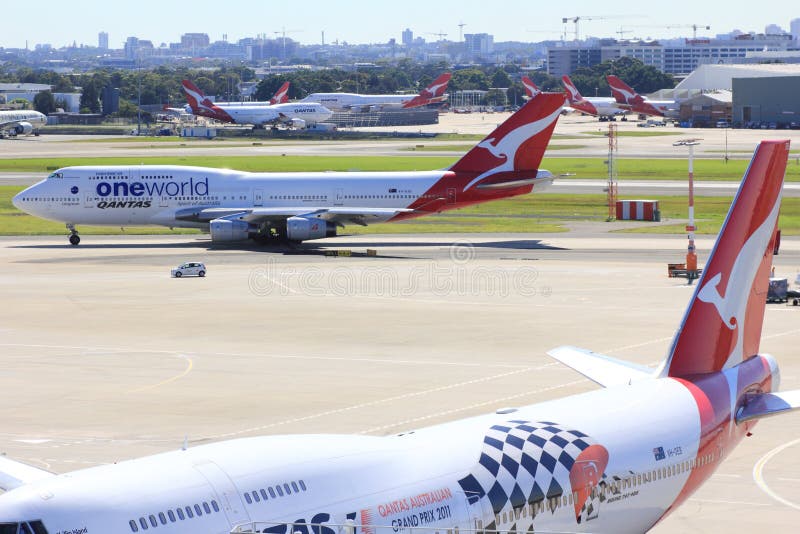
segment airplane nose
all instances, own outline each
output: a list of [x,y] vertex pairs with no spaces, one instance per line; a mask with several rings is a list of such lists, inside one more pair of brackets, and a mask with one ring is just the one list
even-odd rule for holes
[[23,197],[24,191],[22,191],[14,196],[12,199],[12,204],[18,209],[22,211],[23,207],[22,208],[23,203],[22,199]]

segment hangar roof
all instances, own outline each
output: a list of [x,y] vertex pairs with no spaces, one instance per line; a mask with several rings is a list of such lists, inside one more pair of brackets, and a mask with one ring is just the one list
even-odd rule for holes
[[714,64],[700,66],[676,86],[676,90],[732,90],[732,78],[776,77],[783,76],[800,76],[800,64],[744,64],[726,65]]

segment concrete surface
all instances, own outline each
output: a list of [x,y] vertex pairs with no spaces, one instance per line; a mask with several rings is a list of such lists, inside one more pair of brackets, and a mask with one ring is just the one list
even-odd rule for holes
[[[210,247],[206,237],[85,236],[79,248],[66,245],[66,237],[0,238],[0,375],[5,398],[0,408],[0,453],[60,472],[178,448],[187,436],[190,445],[237,437],[267,434],[328,432],[385,435],[507,407],[558,398],[598,387],[545,356],[545,350],[568,342],[648,365],[663,358],[692,290],[684,280],[666,278],[666,263],[681,261],[686,242],[682,237],[597,235],[587,230],[555,235],[348,236],[306,244],[291,252],[256,248]],[[763,421],[701,490],[654,532],[795,532],[800,518],[800,413]],[[800,365],[795,348],[800,341],[800,307],[769,305],[761,348],[781,361],[783,389],[800,388]],[[800,263],[800,240],[784,238],[776,272],[793,280]],[[208,278],[169,279],[169,269],[185,260],[204,260],[209,270]],[[332,258],[323,256],[327,248],[350,248],[356,256]],[[712,242],[702,237],[697,243],[702,263]],[[378,258],[363,257],[367,247],[378,249]]]

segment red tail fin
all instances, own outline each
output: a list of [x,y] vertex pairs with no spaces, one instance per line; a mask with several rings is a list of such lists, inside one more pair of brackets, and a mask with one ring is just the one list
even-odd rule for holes
[[632,105],[644,100],[637,92],[615,75],[607,75],[607,80],[613,96],[618,104],[628,104]]
[[454,164],[450,170],[459,173],[473,173],[478,175],[470,184],[475,183],[482,178],[502,172],[534,172],[538,170],[542,158],[547,147],[564,102],[564,95],[560,93],[539,93]]
[[288,102],[288,93],[290,82],[287,81],[278,89],[269,102],[271,105]]
[[678,376],[715,372],[734,366],[758,352],[780,205],[781,192],[789,151],[789,141],[763,141],[757,149],[735,198],[673,344],[668,358],[664,364],[661,375]]
[[583,98],[578,89],[567,75],[562,75],[562,82],[566,90],[567,96],[569,103],[573,103],[583,101]]
[[542,91],[537,86],[529,77],[524,75],[521,79],[523,85],[525,89],[527,96],[532,98]]
[[441,99],[446,91],[448,83],[451,77],[451,73],[444,73],[438,77],[428,86],[424,89],[416,96],[411,100],[402,105],[403,108],[411,108],[425,105]]

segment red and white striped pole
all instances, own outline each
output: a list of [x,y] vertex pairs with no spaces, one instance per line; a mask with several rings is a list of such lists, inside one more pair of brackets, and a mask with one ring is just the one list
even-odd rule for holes
[[697,258],[695,244],[695,234],[696,228],[694,214],[694,177],[693,166],[694,146],[699,144],[700,139],[687,139],[672,144],[675,146],[689,146],[688,175],[689,194],[688,197],[688,210],[689,218],[686,230],[688,233],[688,246],[686,258],[686,265],[687,275],[690,280],[697,278]]

